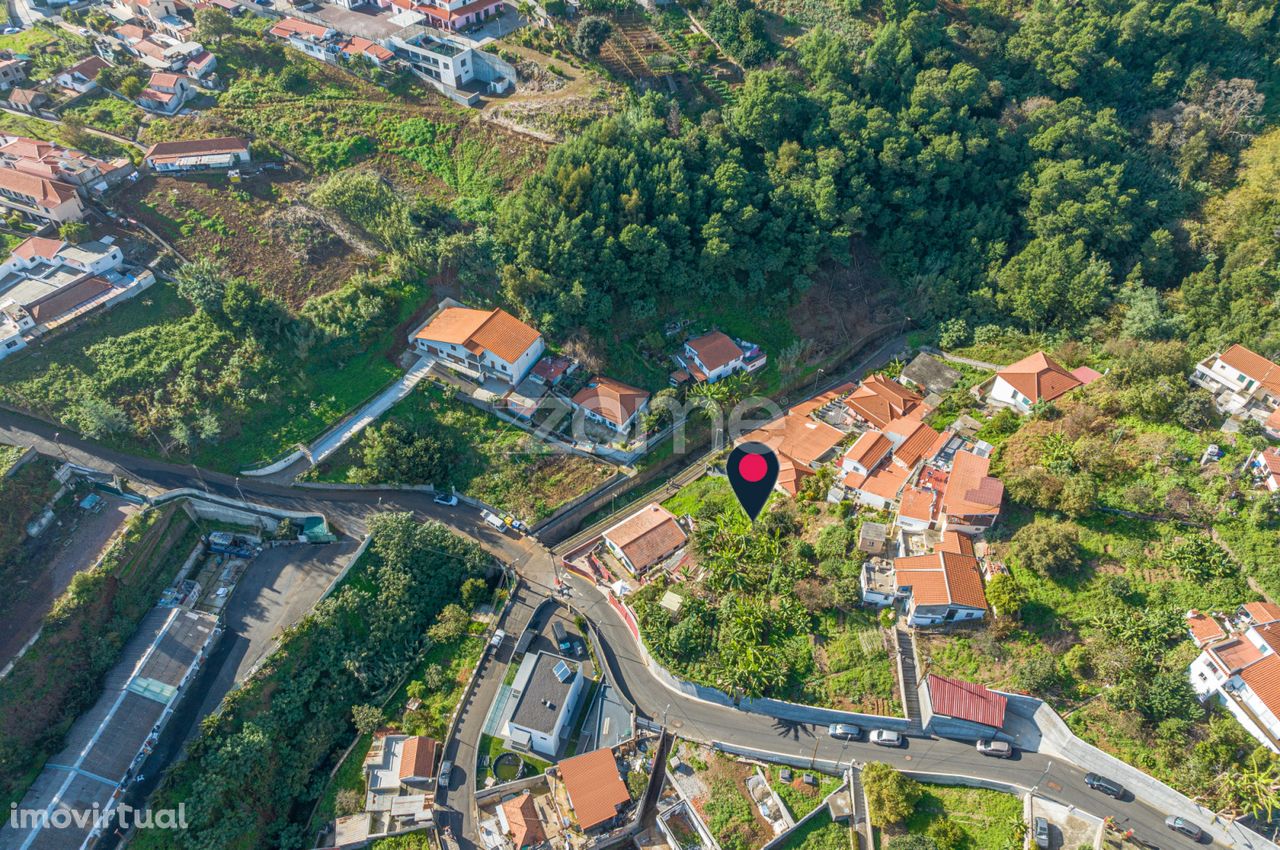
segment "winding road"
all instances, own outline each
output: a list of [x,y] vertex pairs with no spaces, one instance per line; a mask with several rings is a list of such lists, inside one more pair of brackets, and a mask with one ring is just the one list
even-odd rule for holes
[[[1191,812],[1165,812],[1140,798],[1117,803],[1084,785],[1087,764],[1075,765],[1035,752],[1022,752],[1016,759],[1000,760],[980,756],[970,743],[912,735],[905,748],[894,750],[830,738],[824,725],[794,722],[707,702],[672,689],[652,673],[628,627],[595,586],[572,573],[566,578],[568,600],[596,625],[610,679],[643,717],[663,721],[681,736],[704,743],[723,742],[802,759],[846,764],[879,760],[915,772],[969,777],[1037,793],[1100,816],[1110,815],[1153,847],[1192,850],[1196,843],[1164,827],[1164,816]],[[516,570],[523,582],[516,601],[503,624],[509,634],[518,634],[538,606],[556,594],[556,564],[553,554],[534,538],[505,535],[484,524],[478,511],[462,505],[450,509],[434,504],[429,493],[395,490],[313,490],[242,478],[148,458],[132,456],[61,433],[47,422],[0,410],[0,440],[33,446],[47,455],[118,474],[139,485],[163,490],[189,487],[266,506],[324,513],[331,523],[352,536],[362,536],[371,513],[402,509],[437,521],[474,540]],[[471,815],[474,785],[475,745],[489,700],[503,675],[511,651],[510,641],[496,654],[486,654],[474,694],[464,710],[458,733],[448,744],[447,756],[456,763],[441,822],[450,827],[464,850],[475,847]],[[1276,845],[1237,829],[1221,845],[1256,850],[1276,850]]]

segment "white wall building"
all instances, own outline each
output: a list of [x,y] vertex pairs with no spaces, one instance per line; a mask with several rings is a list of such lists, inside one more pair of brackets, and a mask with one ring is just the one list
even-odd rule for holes
[[567,736],[585,681],[579,665],[571,660],[545,651],[525,656],[516,674],[508,701],[513,707],[507,721],[501,726],[501,734],[515,751],[531,751],[547,758],[555,758],[562,742]]
[[1188,679],[1202,702],[1213,699],[1228,710],[1251,735],[1274,752],[1280,753],[1280,606],[1269,603],[1250,603],[1242,607],[1225,630],[1217,621],[1193,611],[1187,617],[1192,636],[1203,652],[1189,666]]
[[545,350],[545,343],[538,332],[502,309],[480,310],[456,306],[445,306],[412,336],[411,342],[420,353],[434,357],[441,365],[480,380],[495,379],[513,386],[521,382]]

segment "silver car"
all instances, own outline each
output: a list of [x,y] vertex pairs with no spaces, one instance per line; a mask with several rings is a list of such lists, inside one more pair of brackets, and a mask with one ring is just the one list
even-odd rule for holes
[[830,724],[828,730],[830,737],[845,740],[858,740],[861,736],[861,729],[856,725],[840,723]]
[[901,747],[906,742],[900,732],[890,730],[878,729],[871,732],[869,738],[870,742],[877,745],[888,747]]
[[976,748],[978,753],[987,756],[999,758],[1010,758],[1014,755],[1015,751],[1013,746],[1006,741],[994,740],[980,740],[976,742]]

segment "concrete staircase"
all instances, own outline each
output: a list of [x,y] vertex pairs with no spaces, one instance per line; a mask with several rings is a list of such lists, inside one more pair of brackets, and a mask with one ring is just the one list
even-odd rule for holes
[[922,726],[922,715],[918,693],[918,673],[915,660],[914,642],[909,630],[898,626],[895,630],[895,642],[898,652],[898,660],[899,682],[905,715],[916,726]]

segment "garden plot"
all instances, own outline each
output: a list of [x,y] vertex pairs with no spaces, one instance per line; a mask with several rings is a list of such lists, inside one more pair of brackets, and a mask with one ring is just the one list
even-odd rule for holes
[[309,184],[299,171],[291,169],[258,173],[233,184],[225,175],[154,177],[128,187],[118,195],[118,203],[125,212],[150,227],[188,259],[207,258],[219,261],[230,274],[245,276],[292,307],[299,307],[306,299],[342,285],[365,261],[358,248],[348,244],[313,212],[297,203]]

